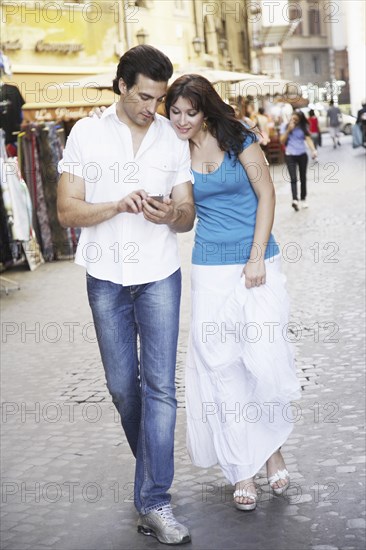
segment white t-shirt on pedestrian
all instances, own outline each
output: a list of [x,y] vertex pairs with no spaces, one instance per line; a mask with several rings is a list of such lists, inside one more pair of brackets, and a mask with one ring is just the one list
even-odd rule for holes
[[[143,189],[148,193],[169,196],[174,186],[193,180],[188,142],[179,139],[166,118],[157,114],[147,132],[135,157],[129,126],[119,120],[115,104],[105,110],[101,118],[83,118],[75,124],[68,138],[63,157],[59,164],[59,173],[66,172],[83,178],[85,183],[85,201],[91,203],[118,201],[134,190]],[[176,234],[165,224],[159,225],[147,221],[142,214],[121,213],[95,226],[82,228],[76,254],[75,262],[85,267],[88,273],[94,277],[126,286],[148,283],[166,278],[177,270],[180,264]]]

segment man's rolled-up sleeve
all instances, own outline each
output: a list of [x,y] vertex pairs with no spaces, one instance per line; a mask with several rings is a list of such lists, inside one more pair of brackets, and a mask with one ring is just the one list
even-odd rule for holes
[[194,176],[192,172],[191,165],[191,159],[188,141],[182,141],[182,145],[180,143],[179,160],[178,168],[175,180],[173,184],[173,187],[180,184],[190,181],[194,184]]
[[83,165],[81,151],[79,144],[78,135],[78,130],[75,125],[69,136],[68,136],[62,159],[58,162],[58,172],[61,174],[67,172],[75,176],[83,177]]

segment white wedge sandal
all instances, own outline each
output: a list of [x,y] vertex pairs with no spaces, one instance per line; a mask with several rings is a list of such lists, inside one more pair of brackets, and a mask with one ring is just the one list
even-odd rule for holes
[[[245,489],[237,489],[233,494],[234,499],[234,503],[237,509],[243,511],[251,511],[255,509],[257,504],[257,494],[250,492]],[[253,501],[254,502],[247,503],[245,504],[236,502],[234,498],[240,497],[247,498]]]
[[[289,486],[290,482],[290,478],[289,473],[286,468],[282,470],[279,470],[273,475],[268,478],[268,481],[271,488],[275,494],[279,496],[285,492]],[[280,487],[273,487],[274,483],[278,482],[280,480],[285,480],[286,484]]]

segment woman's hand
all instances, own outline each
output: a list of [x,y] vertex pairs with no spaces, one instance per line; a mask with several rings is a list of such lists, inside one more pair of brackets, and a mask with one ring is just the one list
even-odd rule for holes
[[266,273],[265,264],[263,260],[255,261],[251,261],[249,260],[245,266],[243,270],[243,274],[245,277],[245,284],[246,288],[250,289],[251,288],[260,286],[266,282]]
[[95,107],[90,111],[88,116],[90,117],[94,117],[101,118],[102,114],[106,109],[105,105],[100,107]]

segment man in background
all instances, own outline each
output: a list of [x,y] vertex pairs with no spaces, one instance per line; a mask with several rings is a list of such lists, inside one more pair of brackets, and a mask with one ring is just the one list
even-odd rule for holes
[[334,101],[332,99],[329,103],[329,107],[327,111],[327,123],[329,127],[329,132],[333,142],[333,148],[336,149],[337,145],[341,146],[339,138],[339,134],[340,124],[342,119],[342,115],[340,109],[334,105]]

